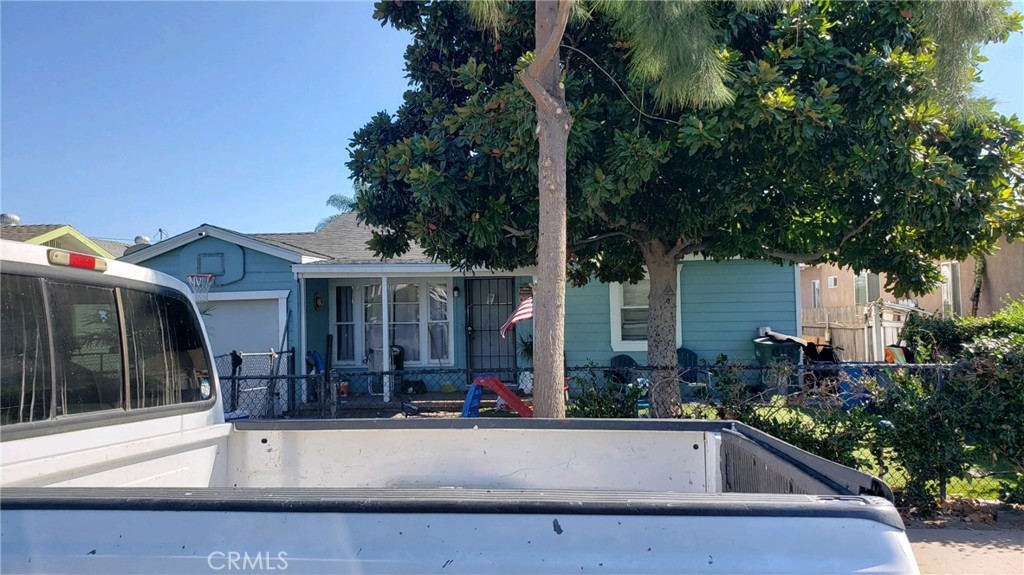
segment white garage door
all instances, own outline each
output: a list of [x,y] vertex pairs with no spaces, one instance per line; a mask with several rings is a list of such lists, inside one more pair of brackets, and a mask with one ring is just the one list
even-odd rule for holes
[[215,356],[227,354],[234,350],[242,352],[266,352],[273,348],[276,352],[281,345],[281,331],[278,299],[261,299],[259,300],[232,300],[211,302],[213,308],[208,314],[203,316]]

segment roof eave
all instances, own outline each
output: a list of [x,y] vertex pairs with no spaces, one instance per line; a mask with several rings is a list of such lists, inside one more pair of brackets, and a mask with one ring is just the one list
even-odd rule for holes
[[511,271],[494,271],[480,267],[465,271],[454,268],[450,264],[438,263],[316,263],[293,265],[291,268],[294,274],[308,279],[313,278],[352,278],[382,276],[429,276],[481,275],[507,277],[512,276],[533,276],[536,272],[535,268],[522,268]]
[[104,249],[70,225],[65,225],[26,240],[25,243],[37,245],[44,245],[48,242],[59,239],[64,236],[70,236],[100,257],[111,259],[115,258],[111,253]]
[[293,264],[302,263],[304,259],[309,257],[297,251],[284,248],[255,239],[247,235],[207,224],[204,224],[196,228],[162,241],[147,248],[136,251],[121,257],[121,261],[137,264],[152,258],[169,252],[206,237],[212,237],[285,260]]

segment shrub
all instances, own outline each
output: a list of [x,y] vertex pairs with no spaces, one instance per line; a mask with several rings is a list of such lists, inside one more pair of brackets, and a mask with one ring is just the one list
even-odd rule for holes
[[848,410],[820,406],[802,409],[787,407],[771,410],[752,411],[745,419],[745,423],[816,455],[853,468],[871,467],[872,462],[865,459],[865,452],[862,448],[871,440],[877,427],[877,417],[858,407]]
[[[736,419],[818,456],[852,467],[868,466],[872,463],[864,460],[864,446],[873,440],[879,418],[859,407],[844,410],[842,403],[823,396],[796,396],[774,395],[769,398],[765,394],[768,390],[760,383],[753,385],[742,377],[744,371],[742,367],[728,364],[727,358],[720,356],[714,367],[716,378],[712,393],[717,399],[715,406],[718,418]],[[765,371],[769,380],[787,385],[795,371],[791,364],[771,362]]]
[[964,428],[965,418],[953,395],[948,393],[936,393],[936,389],[916,375],[898,374],[893,379],[893,384],[876,392],[875,409],[886,424],[880,429],[881,443],[891,448],[892,458],[907,472],[907,486],[901,495],[902,503],[928,510],[933,509],[941,486],[951,478],[965,476],[970,462],[970,453],[965,440]]
[[1024,342],[1024,297],[1017,300],[1007,301],[1002,310],[992,316],[983,318],[934,317],[926,318],[914,315],[908,318],[901,335],[922,361],[954,361],[971,357],[979,352],[991,351],[995,352],[1019,350]]
[[567,406],[567,413],[568,417],[593,418],[636,418],[636,403],[644,395],[644,389],[634,385],[623,385],[581,376],[574,376],[572,387],[578,388],[580,392],[571,405]]
[[[1024,493],[1024,485],[1020,479],[1024,473],[1024,297],[1007,303],[1001,311],[989,318],[911,318],[904,330],[904,337],[917,352],[933,358],[957,362],[941,389],[935,390],[930,398],[917,396],[915,391],[907,390],[912,397],[911,406],[900,406],[898,402],[889,401],[885,407],[898,417],[907,414],[910,409],[918,410],[915,416],[928,426],[929,437],[921,438],[920,451],[912,445],[914,438],[904,441],[902,455],[913,459],[935,457],[933,467],[942,469],[942,473],[934,473],[923,464],[912,463],[908,470],[914,476],[915,469],[924,474],[924,481],[957,471],[965,455],[972,452],[1008,465],[1016,472],[1015,479],[1003,482],[1004,498],[1015,499]],[[950,443],[929,449],[925,443]],[[943,422],[935,421],[940,414]]]

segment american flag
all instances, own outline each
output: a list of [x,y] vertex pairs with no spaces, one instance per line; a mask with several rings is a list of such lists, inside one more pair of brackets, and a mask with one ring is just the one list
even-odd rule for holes
[[500,327],[500,334],[502,338],[506,338],[506,333],[511,329],[514,324],[520,321],[530,319],[533,317],[533,301],[531,296],[523,301],[509,317],[505,323]]

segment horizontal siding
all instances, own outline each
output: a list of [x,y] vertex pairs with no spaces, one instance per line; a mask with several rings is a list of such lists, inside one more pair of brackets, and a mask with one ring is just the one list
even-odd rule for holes
[[[771,326],[774,330],[785,333],[796,333],[797,304],[795,271],[793,267],[743,260],[733,260],[724,262],[697,261],[684,263],[680,268],[680,284],[682,304],[680,315],[683,327],[683,345],[693,350],[701,358],[712,363],[721,352],[735,361],[751,361],[753,357],[753,340],[760,326]],[[582,366],[592,361],[600,365],[607,365],[611,357],[619,354],[611,349],[611,338],[608,285],[592,282],[583,288],[567,287],[565,353],[567,366]],[[646,354],[642,352],[629,352],[640,363],[646,363]]]
[[756,337],[758,327],[768,326],[781,333],[798,334],[796,323],[797,309],[796,280],[794,267],[744,260],[731,260],[726,262],[694,261],[684,262],[681,273],[683,345],[697,353],[700,358],[713,362],[719,354],[726,354],[731,361],[752,361],[754,357],[752,340]]
[[142,262],[137,265],[165,273],[184,281],[186,274],[181,271],[179,252],[176,250],[171,252],[165,253]]
[[610,319],[608,285],[593,281],[580,288],[568,286],[566,290],[565,349],[566,366],[582,366],[591,361],[605,365],[614,354],[611,347]]
[[747,299],[737,299],[735,292],[735,283],[716,286],[711,286],[701,292],[702,301],[709,303],[739,305],[770,305],[782,303],[792,305],[793,292],[794,286],[787,284],[758,284],[757,288],[764,291],[756,294],[750,293]]

